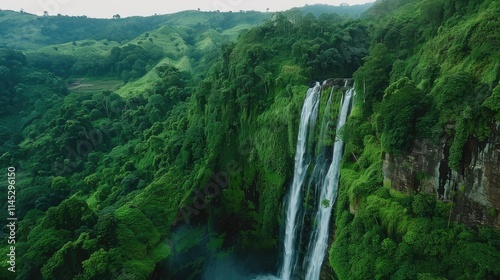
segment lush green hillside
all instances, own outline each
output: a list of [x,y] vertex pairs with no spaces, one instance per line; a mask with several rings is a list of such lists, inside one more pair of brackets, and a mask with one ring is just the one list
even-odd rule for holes
[[[496,145],[493,139],[500,113],[499,98],[499,2],[492,0],[381,0],[359,20],[336,14],[317,14],[325,6],[312,6],[273,15],[264,13],[209,13],[190,11],[171,15],[104,20],[58,16],[46,18],[0,10],[0,42],[17,50],[0,49],[0,114],[4,129],[0,137],[0,166],[16,166],[19,190],[16,203],[18,217],[16,279],[212,279],[214,275],[234,279],[256,273],[275,273],[283,211],[281,203],[292,177],[300,111],[309,83],[330,78],[354,77],[357,91],[353,112],[341,135],[346,143],[341,173],[341,184],[330,234],[332,238],[321,279],[495,279],[500,276],[500,234],[494,223],[461,223],[454,213],[473,184],[454,187],[443,202],[424,190],[424,181],[434,175],[422,173],[410,178],[419,188],[405,193],[393,189],[395,184],[383,177],[386,158],[406,158],[414,148],[415,140],[442,143],[450,149],[445,167],[465,178],[469,155],[465,146],[476,140]],[[27,23],[33,24],[33,34],[16,37],[20,27]],[[1,263],[0,279],[13,279],[5,262]],[[322,95],[319,111],[323,113],[328,96]],[[331,119],[333,124],[339,108],[332,106]],[[337,91],[332,104],[337,104],[342,96]],[[6,256],[10,249],[2,245],[0,253]],[[490,207],[491,217],[500,209]]]
[[[464,194],[473,189],[473,184],[467,183],[454,187],[449,194],[440,194],[448,204],[435,199],[437,191],[427,196],[423,190],[426,178],[434,175],[422,173],[415,178],[419,191],[402,194],[391,189],[391,182],[387,180],[382,188],[382,154],[405,157],[414,148],[415,140],[443,141],[449,149],[449,157],[445,156],[442,162],[462,176],[467,164],[464,154],[468,153],[464,146],[476,140],[494,144],[489,138],[495,131],[498,112],[496,105],[498,86],[500,52],[496,46],[499,41],[500,22],[496,19],[500,6],[497,1],[398,1],[407,5],[398,5],[397,1],[379,1],[368,14],[383,15],[371,29],[372,47],[364,65],[354,73],[359,97],[356,108],[349,121],[346,138],[347,144],[341,179],[342,189],[336,209],[336,238],[330,250],[330,263],[338,279],[496,279],[500,273],[496,264],[500,259],[499,232],[488,227],[467,228],[462,224],[449,223],[454,215],[453,208],[467,207],[463,203]],[[497,216],[493,206],[486,215]],[[423,149],[422,153],[433,153]]]

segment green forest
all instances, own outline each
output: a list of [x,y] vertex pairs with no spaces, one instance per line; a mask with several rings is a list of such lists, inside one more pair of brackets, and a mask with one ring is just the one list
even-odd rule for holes
[[[423,279],[500,279],[500,2],[495,0],[378,0],[372,4],[339,7],[313,5],[281,12],[214,12],[188,11],[167,15],[105,19],[57,15],[41,16],[0,9],[0,163],[3,189],[0,220],[7,221],[0,234],[0,279],[75,279],[79,280],[128,279],[263,279],[258,275],[277,275],[285,218],[283,201],[292,182],[299,124],[306,91],[317,80],[352,78],[356,92],[349,120],[336,136],[334,130],[342,94],[333,94],[328,143],[339,137],[345,142],[337,201],[321,201],[326,207],[333,204],[328,246],[319,279]],[[10,205],[15,205],[15,244],[10,244],[11,229],[7,228]],[[9,167],[15,168],[15,198],[7,198],[8,184],[12,186]],[[321,94],[319,112],[323,115],[328,94]],[[15,273],[8,259],[15,245]],[[311,203],[306,197],[301,205],[307,210]],[[302,274],[292,279],[306,279]]]

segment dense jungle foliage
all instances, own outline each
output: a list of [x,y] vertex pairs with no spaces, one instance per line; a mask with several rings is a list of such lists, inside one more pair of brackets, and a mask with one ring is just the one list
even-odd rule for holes
[[[445,203],[423,193],[403,194],[391,189],[382,176],[382,152],[400,156],[409,150],[415,138],[435,141],[444,134],[450,139],[449,167],[459,172],[463,166],[462,152],[468,139],[487,140],[500,118],[500,19],[500,2],[492,0],[379,0],[358,19],[361,9],[355,5],[350,15],[318,12],[320,8],[308,7],[277,13],[207,13],[192,11],[166,16],[104,20],[58,16],[40,17],[0,10],[0,105],[0,166],[17,168],[16,212],[18,217],[16,274],[14,278],[2,261],[0,279],[237,279],[256,273],[274,273],[282,222],[282,201],[292,176],[299,117],[306,90],[311,82],[332,78],[355,78],[357,94],[353,110],[342,136],[346,143],[342,165],[340,190],[332,223],[332,240],[322,279],[497,279],[500,275],[500,232],[496,229],[480,226],[470,227],[448,220],[453,202]],[[18,37],[17,27],[31,21],[29,32]],[[5,256],[10,249],[2,245],[0,253]],[[331,104],[337,104],[341,97],[338,92]],[[6,211],[0,212],[0,219],[6,220]],[[332,121],[336,116],[337,106],[331,112]]]

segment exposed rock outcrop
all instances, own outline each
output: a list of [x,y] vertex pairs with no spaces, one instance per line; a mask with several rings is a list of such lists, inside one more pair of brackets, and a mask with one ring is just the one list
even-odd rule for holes
[[451,201],[455,203],[452,214],[452,219],[466,224],[470,226],[479,225],[486,225],[500,228],[500,122],[486,141],[482,142],[474,138],[470,139],[464,147],[461,168],[457,171],[453,171],[448,167],[449,139],[445,137],[441,138],[437,144],[427,140],[415,142],[412,150],[404,155],[395,157],[389,154],[383,154],[383,170],[384,178],[394,189],[407,193],[423,192],[428,194],[434,193],[436,197],[444,202]]

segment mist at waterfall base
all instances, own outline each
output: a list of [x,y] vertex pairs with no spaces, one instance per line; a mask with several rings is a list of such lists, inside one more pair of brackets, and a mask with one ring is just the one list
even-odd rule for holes
[[174,279],[182,280],[189,279],[214,280],[249,280],[254,279],[260,275],[266,275],[274,272],[276,267],[277,252],[261,252],[257,253],[241,252],[230,249],[226,250],[221,247],[214,246],[214,239],[220,238],[224,240],[224,247],[232,247],[230,238],[225,238],[225,235],[215,235],[209,230],[208,226],[201,223],[197,225],[184,225],[176,227],[172,232],[170,238],[165,241],[171,249],[171,256],[167,262],[156,268],[154,276],[150,278],[151,280]]
[[[257,279],[266,280],[279,279],[273,276],[262,276],[258,274],[264,274],[263,267],[263,258],[267,257],[261,254],[260,256],[254,255],[245,256],[243,255],[232,254],[222,259],[213,260],[206,264],[204,270],[202,278],[204,280],[250,280]],[[268,258],[272,263],[274,268],[274,262],[272,259]],[[272,271],[266,271],[269,273]]]

